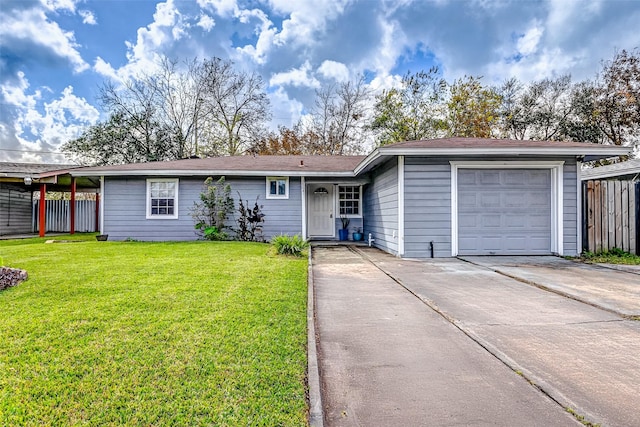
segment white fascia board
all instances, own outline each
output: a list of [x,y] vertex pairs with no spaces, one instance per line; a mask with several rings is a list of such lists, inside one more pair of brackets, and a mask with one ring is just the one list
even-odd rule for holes
[[555,155],[560,156],[581,156],[585,155],[609,157],[613,157],[630,153],[631,149],[627,147],[622,147],[604,146],[592,147],[586,146],[585,149],[573,147],[567,148],[560,147],[528,148],[420,148],[385,148],[383,147],[379,149],[381,155],[429,156],[476,156],[489,155],[522,156],[527,155],[538,156],[542,155],[549,156]]
[[315,171],[311,172],[295,171],[286,171],[268,170],[264,171],[248,170],[161,170],[156,169],[152,170],[119,170],[83,171],[74,171],[71,176],[78,177],[101,176],[113,177],[124,176],[206,176],[214,175],[215,176],[223,175],[244,177],[245,176],[259,177],[274,176],[299,177],[325,177],[348,178],[356,176],[352,171],[338,172],[327,172]]
[[359,174],[368,166],[373,162],[377,160],[381,157],[380,149],[378,148],[371,153],[364,159],[358,164],[354,170],[354,175],[358,175]]

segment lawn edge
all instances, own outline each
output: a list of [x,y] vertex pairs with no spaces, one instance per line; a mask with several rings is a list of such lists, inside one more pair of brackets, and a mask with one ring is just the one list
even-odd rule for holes
[[323,427],[324,416],[323,411],[321,393],[320,380],[316,342],[315,321],[315,296],[312,263],[312,248],[309,246],[308,255],[308,275],[307,316],[307,375],[309,403],[309,411],[308,422],[310,427]]

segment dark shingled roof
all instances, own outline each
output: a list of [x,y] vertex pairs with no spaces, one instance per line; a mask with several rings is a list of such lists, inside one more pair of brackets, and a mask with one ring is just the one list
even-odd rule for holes
[[353,171],[357,164],[363,160],[366,156],[320,156],[294,155],[280,156],[276,155],[256,156],[245,155],[247,156],[230,156],[155,162],[103,166],[83,168],[78,171],[85,172],[116,171],[120,172],[133,171],[203,171],[207,172],[214,171],[270,171],[293,172],[299,173],[310,172],[340,173]]

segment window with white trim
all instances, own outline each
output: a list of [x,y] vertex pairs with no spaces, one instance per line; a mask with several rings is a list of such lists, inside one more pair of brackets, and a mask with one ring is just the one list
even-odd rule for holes
[[361,217],[361,194],[362,196],[361,186],[338,186],[338,197],[339,215],[344,216],[348,216]]
[[267,177],[266,182],[266,199],[289,199],[289,177]]
[[178,191],[179,181],[177,178],[173,179],[159,178],[161,179],[147,179],[147,219],[178,219]]

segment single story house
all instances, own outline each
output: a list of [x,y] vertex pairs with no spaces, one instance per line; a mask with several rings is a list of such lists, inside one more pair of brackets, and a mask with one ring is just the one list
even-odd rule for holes
[[116,240],[131,238],[141,240],[185,240],[197,238],[190,210],[198,198],[206,177],[225,177],[237,199],[236,191],[252,205],[257,196],[265,214],[264,233],[267,238],[280,234],[300,234],[308,239],[335,240],[342,216],[350,217],[350,229],[362,227],[366,240],[371,235],[374,246],[401,257],[421,258],[466,255],[539,255],[544,254],[577,255],[581,247],[581,162],[629,154],[629,148],[584,143],[466,138],[441,139],[403,142],[378,148],[367,156],[237,156],[82,168],[69,171],[73,177],[99,177],[101,184],[101,232]]

